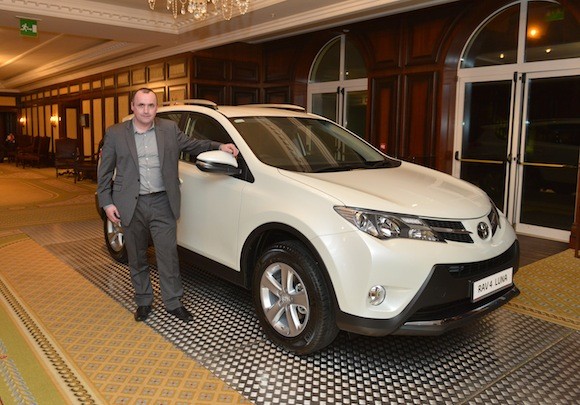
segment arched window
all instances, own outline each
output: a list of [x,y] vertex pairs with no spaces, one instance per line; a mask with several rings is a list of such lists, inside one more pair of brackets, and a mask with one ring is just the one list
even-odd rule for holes
[[366,120],[366,111],[368,98],[367,87],[367,70],[363,58],[356,45],[345,34],[331,40],[322,48],[313,62],[309,78],[308,97],[309,102],[308,107],[309,111],[322,115],[339,123],[361,136],[365,138]]
[[[482,25],[469,42],[461,59],[460,68],[468,68],[560,59],[567,59],[580,57],[580,25],[571,13],[566,13],[563,7],[557,3],[542,1],[527,2],[527,18],[521,18],[520,4],[512,5],[495,15]],[[520,30],[520,24],[525,25],[525,30]]]

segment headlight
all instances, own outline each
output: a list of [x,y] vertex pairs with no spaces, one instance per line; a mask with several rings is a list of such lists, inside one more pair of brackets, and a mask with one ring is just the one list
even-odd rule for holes
[[500,220],[499,212],[496,206],[492,200],[490,198],[490,202],[492,207],[490,212],[488,216],[490,223],[492,231],[492,236],[496,234],[495,233],[498,227],[501,227]]
[[445,242],[434,230],[418,217],[363,209],[340,206],[334,206],[335,211],[360,230],[380,239],[406,238],[438,242]]

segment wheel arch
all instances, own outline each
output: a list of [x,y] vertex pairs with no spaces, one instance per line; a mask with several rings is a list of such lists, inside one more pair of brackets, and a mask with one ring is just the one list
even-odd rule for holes
[[298,230],[288,225],[282,223],[272,222],[260,226],[253,231],[246,239],[241,252],[241,261],[240,266],[241,270],[244,275],[244,285],[247,289],[251,289],[251,283],[252,277],[256,263],[264,251],[270,246],[275,243],[290,240],[296,240],[303,244],[317,264],[322,273],[332,298],[333,306],[335,313],[338,311],[338,304],[334,287],[324,262],[312,243]]

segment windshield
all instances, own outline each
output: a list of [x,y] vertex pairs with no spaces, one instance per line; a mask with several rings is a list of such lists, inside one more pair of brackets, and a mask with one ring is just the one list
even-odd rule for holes
[[279,168],[292,171],[313,173],[373,168],[396,167],[400,162],[387,157],[361,139],[337,125],[329,121],[313,118],[281,117],[243,117],[230,120],[256,156],[264,163]]

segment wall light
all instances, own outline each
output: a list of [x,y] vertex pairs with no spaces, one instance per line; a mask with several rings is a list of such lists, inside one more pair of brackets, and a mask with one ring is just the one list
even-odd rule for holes
[[57,126],[60,119],[58,116],[54,115],[50,117],[50,122],[53,127],[55,127]]
[[19,121],[20,125],[25,126],[26,124],[26,117],[22,116],[23,117],[20,117]]

